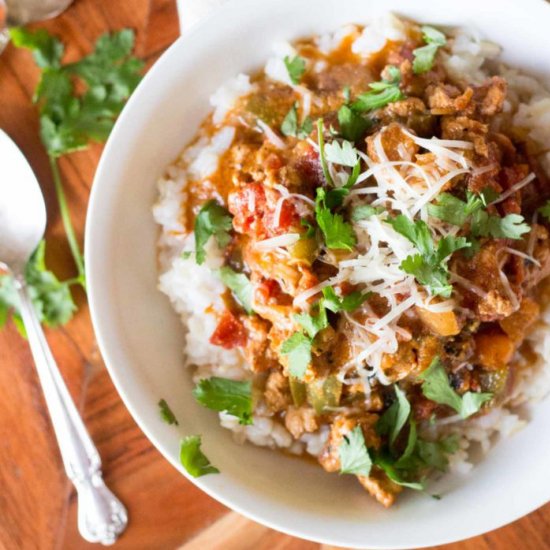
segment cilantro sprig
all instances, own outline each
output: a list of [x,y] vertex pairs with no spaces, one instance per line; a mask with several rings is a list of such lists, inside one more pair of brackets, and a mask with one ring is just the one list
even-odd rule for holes
[[101,36],[97,41],[93,52],[75,63],[63,64],[64,45],[60,41],[43,29],[33,32],[20,28],[12,28],[9,33],[15,46],[31,50],[36,63],[41,70],[40,79],[32,100],[38,105],[40,117],[40,136],[49,157],[61,217],[78,274],[71,284],[79,284],[86,290],[83,256],[71,220],[57,160],[61,156],[70,152],[86,148],[90,141],[104,142],[109,134],[126,100],[139,82],[143,63],[131,55],[134,43],[134,32],[128,29]]
[[252,303],[253,295],[253,286],[247,276],[241,273],[236,272],[231,267],[225,266],[219,269],[220,280],[231,290],[238,301],[249,315],[253,313]]
[[430,26],[423,26],[422,29],[424,41],[426,45],[413,50],[414,59],[413,64],[413,70],[415,74],[420,74],[428,71],[432,68],[438,49],[447,43],[445,35],[438,30]]
[[[76,309],[70,290],[71,281],[62,282],[46,267],[45,260],[46,243],[42,240],[39,245],[27,263],[24,274],[30,296],[40,321],[47,326],[53,328],[63,325],[71,319]],[[12,277],[8,274],[0,274],[0,328],[4,326],[10,315],[20,333],[25,336],[25,331],[19,313],[19,301]]]
[[401,214],[394,218],[388,219],[394,230],[408,239],[418,249],[418,254],[408,256],[401,264],[401,269],[407,273],[413,275],[419,283],[426,287],[432,295],[441,295],[448,298],[452,292],[452,286],[449,281],[449,272],[447,266],[448,259],[456,251],[471,246],[469,242],[463,237],[446,236],[439,240],[436,246],[434,242],[428,225],[422,220],[413,221]]
[[313,342],[318,333],[329,326],[327,310],[336,313],[344,311],[348,312],[355,311],[371,294],[355,291],[343,297],[338,296],[333,287],[325,287],[322,291],[323,296],[312,308],[313,315],[309,313],[294,314],[293,318],[302,328],[303,332],[294,332],[281,346],[281,353],[288,356],[290,375],[302,380],[312,360],[312,352]]
[[238,418],[240,424],[248,425],[253,423],[252,414],[252,386],[250,381],[237,381],[220,377],[212,377],[199,381],[193,390],[193,395],[198,403],[212,410],[220,412],[225,412]]
[[309,116],[306,117],[301,124],[298,121],[297,103],[294,103],[293,105],[286,115],[281,125],[281,131],[283,135],[303,139],[307,138],[313,129],[313,122]]
[[338,450],[340,461],[340,473],[345,474],[351,474],[365,476],[369,476],[373,462],[366,445],[361,426],[357,426],[342,438],[343,439],[339,446]]
[[470,233],[474,238],[479,237],[507,238],[516,240],[521,239],[524,234],[530,231],[530,227],[521,215],[515,214],[509,214],[503,217],[496,215],[489,214],[485,209],[494,197],[493,195],[488,195],[488,191],[478,195],[470,192],[466,193],[466,202],[449,193],[441,193],[433,204],[428,205],[428,214],[458,227],[464,227],[468,222]]
[[446,371],[439,357],[436,357],[432,362],[427,370],[422,373],[419,377],[422,382],[422,391],[425,397],[440,404],[446,405],[452,408],[464,419],[478,412],[482,405],[494,396],[490,393],[479,393],[467,391],[462,397],[451,386]]
[[180,447],[180,463],[192,477],[200,477],[207,474],[220,473],[219,469],[213,466],[201,450],[201,445],[202,443],[200,435],[190,435],[181,440]]
[[304,73],[306,68],[306,64],[304,59],[299,56],[295,56],[291,58],[290,56],[285,56],[284,63],[288,73],[288,75],[292,83],[295,85],[299,84],[300,80]]
[[391,66],[387,68],[389,80],[384,79],[380,81],[369,83],[370,91],[360,94],[350,108],[357,113],[372,111],[383,107],[390,103],[398,101],[406,97],[400,89],[401,73],[398,67]]
[[228,211],[215,200],[213,199],[206,202],[200,210],[195,220],[194,228],[195,244],[195,258],[198,265],[203,264],[206,258],[205,246],[212,235],[220,248],[224,248],[230,241],[231,237],[229,232],[232,228],[232,217]]

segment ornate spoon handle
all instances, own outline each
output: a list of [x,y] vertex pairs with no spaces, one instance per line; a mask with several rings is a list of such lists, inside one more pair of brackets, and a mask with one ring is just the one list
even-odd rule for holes
[[78,525],[80,533],[85,540],[109,545],[114,543],[119,534],[123,532],[127,524],[127,513],[125,507],[107,487],[102,478],[100,457],[86,429],[62,378],[28,294],[23,276],[15,276],[15,283],[20,299],[21,315],[24,323],[32,353],[56,436],[66,473],[75,486],[78,496]]

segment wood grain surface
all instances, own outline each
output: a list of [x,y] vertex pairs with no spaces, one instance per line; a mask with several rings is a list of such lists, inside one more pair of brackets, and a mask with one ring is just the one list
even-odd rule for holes
[[[77,290],[78,314],[65,328],[47,332],[48,339],[67,383],[102,457],[106,480],[128,507],[130,518],[129,528],[114,547],[122,549],[302,550],[319,549],[319,545],[281,534],[247,520],[218,503],[197,489],[166,462],[140,431],[119,398],[104,367],[95,343],[84,294]],[[0,549],[81,549],[92,547],[79,537],[76,527],[76,504],[74,492],[66,479],[27,345],[10,324],[0,334]],[[62,16],[40,25],[62,37],[67,47],[67,59],[73,60],[88,52],[96,38],[104,31],[130,27],[137,31],[137,54],[150,66],[179,33],[174,0],[77,0]],[[37,71],[29,53],[10,47],[0,56],[0,125],[20,146],[36,172],[47,200],[48,216],[48,263],[63,278],[73,275],[73,266],[60,222],[46,156],[38,138],[38,119],[30,98],[37,80]],[[514,549],[537,550],[550,548],[550,504],[513,524],[483,536],[444,547],[448,550],[499,550]],[[73,218],[78,235],[82,240],[87,200],[101,148],[94,145],[87,150],[64,157],[60,163]]]

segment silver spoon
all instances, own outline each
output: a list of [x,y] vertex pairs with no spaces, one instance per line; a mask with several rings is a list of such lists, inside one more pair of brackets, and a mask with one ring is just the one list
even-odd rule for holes
[[29,296],[24,276],[25,265],[44,234],[46,223],[46,212],[43,197],[34,173],[22,153],[10,138],[0,129],[0,263],[12,274],[19,298],[21,315],[54,429],[66,472],[76,489],[78,497],[78,526],[80,533],[85,540],[106,545],[113,544],[127,524],[127,512],[123,505],[106,486],[102,478],[100,457],[89,435],[64,383],[52,354]]

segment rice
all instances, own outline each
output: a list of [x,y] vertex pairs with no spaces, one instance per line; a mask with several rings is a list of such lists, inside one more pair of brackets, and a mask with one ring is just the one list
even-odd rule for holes
[[[193,368],[195,380],[212,376],[243,380],[251,377],[251,371],[240,349],[228,350],[211,344],[209,339],[216,326],[218,317],[224,307],[221,296],[225,289],[216,272],[223,260],[219,250],[212,240],[206,248],[207,260],[199,266],[192,257],[186,259],[181,253],[194,251],[193,235],[186,235],[184,230],[185,220],[181,205],[185,200],[187,182],[207,178],[217,170],[221,156],[231,146],[235,131],[233,126],[222,126],[228,112],[240,96],[247,94],[252,88],[249,77],[241,74],[229,81],[212,95],[210,102],[214,108],[213,121],[222,127],[213,135],[200,137],[158,182],[158,199],[153,209],[154,220],[162,227],[159,240],[160,270],[159,288],[167,296],[180,316],[186,331],[184,356],[186,365]],[[464,421],[459,417],[451,417],[420,427],[426,438],[455,434],[459,436],[459,448],[449,459],[449,472],[465,476],[473,466],[470,450],[475,447],[485,454],[498,439],[511,436],[525,426],[527,418],[517,410],[519,406],[529,414],[529,405],[546,396],[550,391],[550,364],[544,359],[550,356],[550,309],[547,309],[528,339],[537,359],[531,364],[519,352],[515,358],[517,378],[513,392],[505,404],[480,417]],[[448,54],[443,54],[446,69],[455,79],[479,83],[492,74],[500,74],[507,80],[509,87],[507,113],[513,113],[513,124],[527,130],[531,138],[541,145],[543,165],[550,173],[550,152],[543,152],[550,146],[550,92],[537,80],[516,70],[495,64],[501,48],[469,32],[460,30],[455,32]],[[282,449],[297,454],[319,455],[328,437],[329,429],[324,425],[316,433],[306,433],[297,441],[260,403],[255,412],[252,425],[241,426],[235,416],[219,413],[220,425],[233,432],[235,440],[240,443],[248,441],[256,445]],[[357,27],[349,25],[317,38],[319,50],[327,53],[338,47],[346,37],[353,36],[353,51],[362,56],[368,56],[382,49],[388,40],[401,40],[405,38],[404,23],[390,13],[369,24],[359,35]],[[265,73],[273,79],[292,86],[284,61],[284,57],[296,55],[296,50],[288,43],[275,44],[274,53],[265,66]]]

